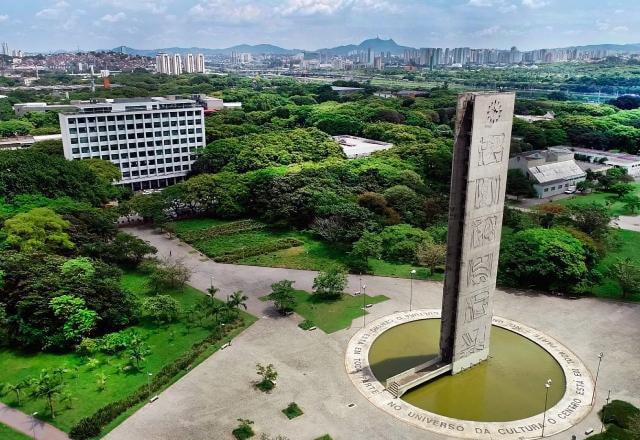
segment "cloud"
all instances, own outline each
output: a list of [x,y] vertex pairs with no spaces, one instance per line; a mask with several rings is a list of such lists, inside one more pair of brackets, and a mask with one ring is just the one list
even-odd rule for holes
[[399,9],[398,5],[385,0],[289,0],[283,5],[276,8],[276,12],[284,16],[293,16],[332,15],[350,9],[355,9],[365,11],[376,11],[397,12]]
[[522,5],[531,9],[538,9],[546,6],[550,4],[550,1],[544,0],[522,0]]
[[258,6],[251,3],[229,0],[205,0],[195,5],[188,11],[188,15],[197,20],[208,21],[214,21],[220,23],[224,23],[235,24],[245,22],[255,22],[264,15],[263,10]]
[[1,23],[5,22],[9,20],[9,16],[5,14],[0,14],[0,23]]
[[611,29],[614,32],[628,32],[629,30],[630,29],[626,26],[622,25],[618,26],[616,26]]
[[496,25],[481,30],[476,33],[476,35],[481,36],[489,36],[494,35],[501,31],[501,27],[497,25]]
[[35,14],[37,18],[48,19],[56,19],[60,18],[64,16],[66,12],[65,10],[71,5],[65,1],[58,1],[51,7],[42,9]]
[[152,1],[146,0],[101,0],[100,3],[107,6],[120,10],[127,10],[153,14],[162,14],[167,11],[167,6],[170,0],[156,0]]
[[126,19],[126,14],[123,12],[119,12],[115,14],[106,14],[99,20],[110,23],[115,23],[120,22]]

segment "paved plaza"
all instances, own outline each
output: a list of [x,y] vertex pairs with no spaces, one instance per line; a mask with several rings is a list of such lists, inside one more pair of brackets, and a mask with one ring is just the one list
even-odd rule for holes
[[[259,434],[284,435],[293,440],[311,440],[327,432],[336,440],[439,439],[447,438],[411,426],[375,408],[352,384],[345,371],[345,353],[349,339],[364,325],[362,317],[353,321],[351,328],[328,335],[320,331],[303,331],[297,327],[299,316],[278,317],[270,303],[257,300],[270,291],[270,283],[284,279],[294,280],[297,288],[310,290],[315,272],[218,264],[204,257],[189,246],[142,227],[128,230],[158,247],[159,256],[183,259],[194,271],[190,284],[203,290],[208,287],[212,275],[220,298],[240,288],[247,295],[249,312],[262,318],[234,340],[232,346],[210,357],[161,394],[158,400],[140,409],[107,436],[108,440],[171,439],[232,439],[231,430],[236,427],[238,417],[255,421],[254,430]],[[640,355],[637,348],[640,337],[640,305],[589,298],[573,300],[527,292],[498,290],[495,295],[494,313],[543,331],[571,349],[595,375],[599,351],[605,353],[598,381],[596,408],[601,408],[609,388],[612,398],[626,400],[640,406]],[[367,321],[409,308],[410,280],[364,276],[368,295],[384,294],[391,299],[368,309]],[[414,281],[413,308],[433,309],[441,307],[442,283]],[[279,374],[277,387],[270,395],[254,390],[255,363],[273,363]],[[576,426],[552,438],[570,439],[572,434],[582,440],[587,429],[601,429],[597,416],[593,410],[590,415]],[[294,400],[306,414],[290,421],[280,411]],[[358,291],[358,276],[349,276],[349,292]]]

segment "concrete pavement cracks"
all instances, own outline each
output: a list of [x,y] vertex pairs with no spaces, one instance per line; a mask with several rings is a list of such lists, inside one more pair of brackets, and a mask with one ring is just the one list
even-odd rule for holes
[[[208,287],[212,275],[221,299],[235,290],[242,290],[249,298],[247,303],[249,312],[262,318],[234,340],[232,346],[210,357],[162,393],[157,401],[142,408],[106,436],[108,440],[161,439],[232,439],[231,430],[238,425],[237,418],[247,418],[255,421],[254,430],[259,433],[282,434],[293,440],[311,440],[328,432],[336,440],[432,439],[447,438],[411,426],[384,413],[369,403],[352,385],[345,372],[344,358],[348,340],[362,325],[362,317],[353,321],[351,328],[326,335],[319,330],[308,332],[297,328],[299,316],[281,317],[274,313],[271,303],[257,299],[269,292],[271,283],[284,279],[294,280],[296,288],[310,290],[315,273],[311,271],[218,264],[204,257],[188,245],[146,228],[132,228],[127,231],[148,241],[157,248],[160,257],[178,258],[194,270],[190,284],[202,291]],[[541,330],[558,340],[576,353],[595,375],[599,352],[605,352],[597,385],[596,408],[601,407],[610,388],[614,399],[628,400],[640,406],[639,355],[636,342],[640,339],[640,305],[589,298],[573,300],[527,292],[497,290],[495,297],[495,313]],[[383,294],[391,298],[370,308],[367,321],[409,308],[409,280],[369,276],[362,276],[369,295]],[[414,280],[413,308],[441,308],[442,283]],[[278,384],[272,394],[264,394],[254,389],[251,382],[256,379],[255,364],[259,363],[274,363],[279,373]],[[583,439],[588,428],[600,429],[596,413],[592,411],[589,416],[573,428],[554,437]],[[297,402],[306,414],[290,421],[280,411],[293,401]],[[359,290],[358,276],[349,276],[349,293]]]

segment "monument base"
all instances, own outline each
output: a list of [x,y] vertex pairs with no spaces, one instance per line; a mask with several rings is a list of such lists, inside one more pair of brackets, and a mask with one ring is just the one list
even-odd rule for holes
[[[355,386],[372,404],[395,417],[416,427],[446,436],[473,439],[506,439],[511,440],[540,438],[543,422],[542,406],[529,416],[499,421],[475,421],[469,418],[456,418],[423,409],[407,401],[417,392],[435,387],[437,391],[431,398],[443,397],[445,401],[457,402],[454,407],[458,407],[462,400],[481,405],[491,400],[486,395],[473,398],[441,394],[446,390],[440,385],[441,381],[455,380],[478,370],[481,376],[495,358],[492,354],[489,361],[458,375],[439,378],[398,398],[388,389],[385,382],[375,377],[374,368],[377,372],[381,364],[370,365],[370,351],[378,339],[383,340],[384,333],[396,327],[421,321],[428,323],[431,319],[435,333],[439,327],[440,310],[418,310],[410,312],[400,312],[377,319],[356,333],[349,342],[345,362],[347,373]],[[577,356],[553,338],[525,325],[507,319],[493,316],[492,324],[503,332],[543,349],[565,380],[555,380],[554,388],[562,392],[548,406],[545,419],[545,436],[552,436],[568,429],[583,419],[592,410],[591,399],[594,387],[590,372]],[[489,387],[498,394],[494,396],[510,409],[520,407],[523,402],[544,402],[544,383],[547,377],[545,372],[545,380],[536,379],[532,384],[534,391],[528,392],[521,402],[504,399],[504,390],[499,386]],[[526,370],[515,372],[518,389],[522,389],[530,379]],[[424,368],[435,367],[439,362],[435,355],[430,359],[421,359]],[[405,356],[405,361],[412,362],[413,356]],[[540,399],[532,399],[540,389]],[[437,350],[437,342],[433,340],[433,349]],[[398,347],[393,344],[383,344],[387,347]],[[523,369],[528,365],[519,363]]]

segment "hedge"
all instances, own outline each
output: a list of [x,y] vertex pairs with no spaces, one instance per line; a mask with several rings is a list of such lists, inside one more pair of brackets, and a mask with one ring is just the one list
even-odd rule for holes
[[178,234],[178,237],[188,242],[192,242],[226,235],[230,235],[242,232],[246,232],[256,230],[260,230],[266,228],[266,224],[253,220],[241,220],[234,222],[213,226],[203,229],[183,232]]
[[243,248],[239,250],[237,249],[228,252],[221,255],[212,257],[214,261],[221,263],[235,263],[245,258],[264,254],[294,247],[301,246],[305,243],[300,240],[292,238],[277,239],[276,241],[250,247]]
[[[153,378],[148,387],[145,383],[128,396],[122,399],[110,403],[99,409],[93,414],[80,420],[70,431],[70,437],[75,440],[84,440],[98,436],[104,427],[130,408],[148,399],[151,392],[157,392],[170,382],[180,372],[187,369],[209,346],[221,339],[225,335],[220,335],[216,332],[199,342],[194,344],[191,349],[183,354],[170,364],[163,367]],[[243,322],[240,318],[232,323],[228,324],[223,328],[225,333],[237,327]]]

